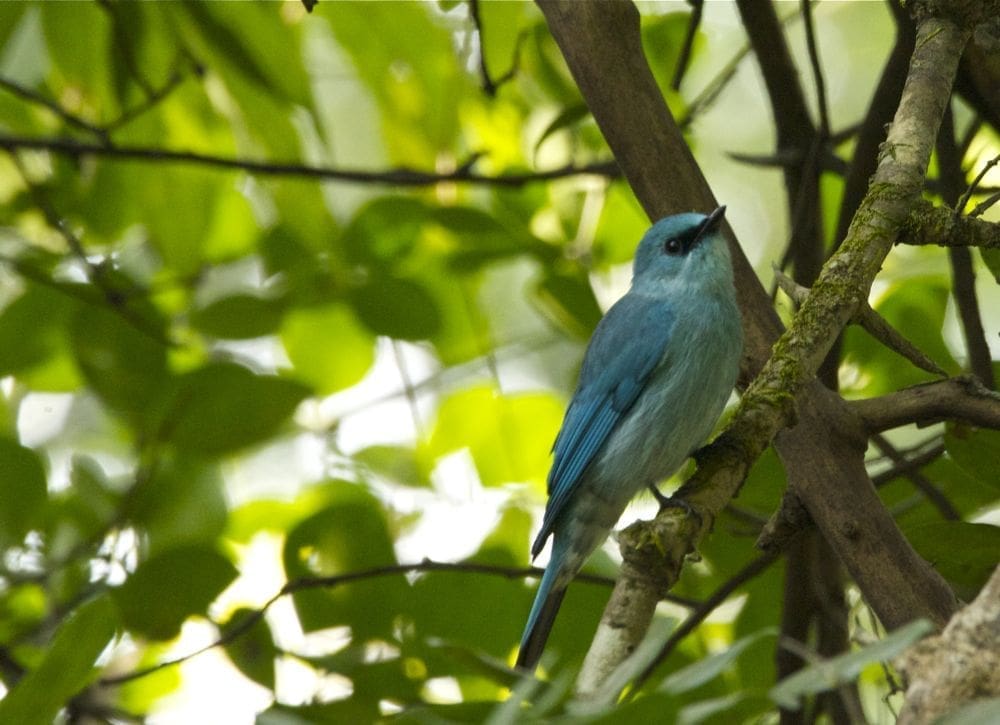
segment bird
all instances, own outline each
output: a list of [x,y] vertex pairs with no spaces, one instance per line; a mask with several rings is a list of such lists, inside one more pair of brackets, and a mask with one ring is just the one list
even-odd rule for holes
[[600,320],[588,344],[577,385],[552,448],[553,460],[547,480],[548,499],[540,530],[530,550],[533,561],[552,536],[552,551],[523,632],[515,666],[522,671],[535,671],[568,585],[592,552],[603,542],[632,498],[648,486],[663,506],[672,503],[655,485],[673,474],[711,433],[736,383],[742,351],[742,328],[735,293],[731,260],[720,228],[726,206],[720,206],[709,214],[683,213],[664,217],[651,226],[637,246],[630,289]]

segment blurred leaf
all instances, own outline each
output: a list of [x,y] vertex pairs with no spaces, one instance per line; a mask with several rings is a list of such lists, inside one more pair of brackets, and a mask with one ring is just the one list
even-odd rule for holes
[[404,257],[413,249],[431,212],[429,206],[413,197],[403,196],[382,196],[371,201],[358,211],[344,230],[340,241],[349,259],[359,263],[378,265],[390,265]]
[[[42,3],[41,8],[47,48],[54,67],[57,89],[72,89],[77,96],[77,103],[82,107],[67,109],[87,118],[107,121],[114,117],[119,110],[112,87],[108,59],[111,35],[110,24],[106,15],[97,4],[83,3],[56,4]],[[86,27],[87,32],[79,32]]]
[[550,123],[544,130],[534,146],[534,154],[537,154],[540,148],[546,139],[558,132],[574,125],[590,115],[590,111],[586,103],[580,102],[564,108]]
[[192,19],[184,26],[192,32],[190,39],[196,47],[204,52],[228,78],[239,77],[256,85],[272,94],[305,105],[310,102],[309,81],[300,58],[293,55],[284,63],[273,66],[261,60],[267,58],[278,58],[299,50],[297,29],[281,19],[278,6],[267,4],[253,4],[243,7],[190,2],[179,5]]
[[421,453],[424,465],[429,469],[438,458],[464,448],[469,448],[483,485],[494,486],[513,481],[544,481],[549,465],[549,452],[563,414],[563,406],[554,396],[543,394],[500,395],[492,387],[480,386],[451,394],[441,403],[431,436]]
[[994,723],[1000,721],[1000,697],[991,697],[983,699],[977,699],[962,706],[942,716],[934,721],[935,725],[981,725],[985,723]]
[[960,521],[935,521],[904,528],[907,538],[919,554],[950,583],[961,600],[972,601],[1000,562],[1000,526]]
[[994,276],[998,284],[1000,284],[1000,249],[991,249],[980,247],[979,251],[983,261]]
[[[642,40],[644,49],[650,60],[650,67],[661,91],[672,92],[670,85],[677,66],[690,21],[690,12],[672,12],[650,18],[644,18],[642,25]],[[695,36],[689,64],[699,55],[704,45],[703,33],[699,31]]]
[[281,328],[281,337],[284,348],[294,368],[295,376],[314,388],[318,394],[323,395],[347,388],[361,380],[374,362],[374,339],[370,332],[361,326],[349,308],[338,303],[320,307],[294,309],[286,315]]
[[114,608],[109,597],[105,595],[89,601],[76,608],[59,627],[51,644],[38,665],[24,675],[0,702],[0,721],[22,725],[47,725],[55,720],[59,710],[96,675],[95,661],[115,635],[117,618]]
[[[278,653],[269,625],[264,617],[258,617],[249,630],[243,631],[224,645],[224,650],[231,661],[245,676],[264,687],[274,690],[275,684],[275,659]],[[240,608],[233,612],[222,631],[227,632],[233,627],[238,627],[251,616],[257,616],[257,611],[247,608]]]
[[77,454],[73,456],[70,472],[71,486],[52,501],[56,509],[49,514],[48,548],[50,557],[57,560],[69,559],[79,554],[78,548],[82,543],[97,540],[116,519],[120,498],[118,492],[113,489],[100,465],[92,458],[83,454]]
[[157,465],[147,477],[141,478],[129,497],[128,513],[131,521],[141,528],[147,538],[149,552],[154,553],[183,544],[209,544],[215,541],[226,527],[227,510],[222,477],[215,465],[191,457],[161,455]]
[[96,304],[81,304],[71,326],[71,342],[78,366],[92,389],[111,409],[126,414],[133,424],[143,421],[167,382],[166,347],[162,341],[151,336],[162,329],[157,318],[143,318],[144,330],[140,329],[122,316]]
[[594,237],[594,261],[597,268],[605,268],[611,265],[630,263],[640,240],[650,226],[650,222],[627,183],[620,181],[611,184],[608,190]]
[[[438,151],[451,148],[458,129],[459,93],[468,81],[455,62],[451,33],[433,12],[431,5],[418,3],[319,3],[316,14],[327,18],[336,41],[350,57],[358,75],[378,101],[383,121],[383,137],[393,161],[413,165],[431,165]],[[375,26],[392,43],[370,43],[370,30]]]
[[112,592],[127,628],[139,635],[160,640],[172,639],[180,633],[181,626],[188,617],[198,615],[206,616],[207,608],[236,577],[238,572],[231,562],[209,545],[189,545],[166,550],[142,562],[123,584]]
[[579,270],[557,272],[553,270],[547,270],[545,275],[535,287],[535,298],[542,310],[563,329],[569,333],[583,339],[589,338],[602,316],[601,310],[585,273]]
[[[326,484],[329,503],[327,507],[297,524],[287,535],[282,556],[287,579],[352,573],[374,567],[389,566],[397,564],[392,540],[381,504],[361,485],[337,481]],[[292,595],[303,630],[308,631],[341,625],[350,626],[354,643],[362,642],[374,637],[389,638],[399,601],[406,587],[404,580],[396,575],[348,582],[336,587],[299,590]]]
[[1000,487],[1000,431],[981,429],[973,429],[962,425],[952,424],[947,426],[944,439],[948,455],[964,470],[979,481],[996,489]]
[[864,668],[872,663],[889,661],[934,630],[934,625],[928,621],[921,619],[900,627],[881,640],[864,648],[834,657],[819,663],[810,665],[787,677],[770,690],[769,696],[782,707],[789,709],[798,709],[802,697],[830,690],[856,679]]
[[283,305],[279,300],[248,294],[238,294],[219,299],[202,308],[194,310],[192,314],[192,324],[204,333],[223,339],[248,339],[268,335],[277,331],[281,323],[283,312]]
[[382,275],[370,278],[367,283],[353,292],[351,296],[351,303],[359,319],[377,334],[405,340],[422,340],[433,336],[441,326],[441,320],[433,297],[418,283],[410,279]]
[[210,456],[224,455],[269,439],[285,423],[309,392],[307,388],[295,382],[272,376],[255,374],[246,368],[233,363],[210,363],[202,367],[178,377],[169,396],[160,432],[161,437],[183,450]]
[[394,483],[417,487],[430,487],[430,481],[423,475],[417,462],[416,453],[412,448],[392,445],[372,445],[358,451],[351,456],[355,461],[365,466],[373,472],[388,478]]
[[40,525],[42,515],[47,499],[47,487],[45,471],[39,458],[35,452],[6,437],[0,437],[0,543],[7,545],[19,543],[28,531]]
[[[737,640],[725,650],[716,654],[709,656],[670,675],[661,684],[658,689],[672,694],[678,695],[698,687],[715,678],[732,665],[744,651],[764,637],[776,637],[778,633],[777,628],[768,628]],[[773,651],[769,646],[768,650]]]
[[0,376],[15,375],[33,389],[48,391],[69,391],[79,386],[79,376],[71,356],[66,329],[79,304],[66,294],[42,285],[29,284],[23,294],[5,307],[0,315]]

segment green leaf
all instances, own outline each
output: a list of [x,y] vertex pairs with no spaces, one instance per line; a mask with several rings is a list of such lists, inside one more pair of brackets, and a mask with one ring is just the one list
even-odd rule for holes
[[1000,487],[1000,431],[981,429],[972,429],[964,425],[951,424],[946,427],[944,441],[949,457],[953,460],[964,470],[979,481],[996,489]]
[[152,639],[167,640],[177,636],[183,623],[188,617],[198,615],[207,616],[207,608],[236,577],[238,572],[231,562],[210,545],[189,545],[168,550],[155,555],[140,564],[124,584],[112,592],[121,613],[123,622],[129,630]]
[[141,479],[131,493],[127,512],[131,521],[141,528],[147,538],[149,552],[154,553],[183,544],[208,544],[214,542],[225,530],[227,519],[227,508],[223,481],[217,466],[189,456],[170,456],[163,454],[150,475]]
[[286,353],[292,363],[294,376],[312,386],[318,394],[325,395],[351,386],[360,381],[374,362],[374,338],[368,330],[361,326],[349,308],[342,304],[337,303],[320,307],[294,309],[286,315],[281,328],[281,339]]
[[423,474],[418,464],[416,453],[412,448],[392,445],[372,445],[360,450],[353,454],[352,458],[374,473],[387,477],[394,483],[415,487],[428,487],[432,484]]
[[[959,374],[960,368],[949,352],[943,337],[944,315],[950,291],[945,279],[937,276],[911,277],[890,290],[876,306],[877,311],[890,323],[936,363],[951,374]],[[856,326],[851,326],[844,331],[844,362],[860,372],[858,382],[851,385],[852,394],[870,397],[931,380],[934,376],[919,369]]]
[[1000,284],[1000,249],[992,249],[980,247],[979,251],[983,261],[994,276],[998,284]]
[[420,284],[410,279],[385,275],[373,276],[365,285],[352,292],[351,303],[359,319],[377,334],[405,340],[422,340],[433,336],[441,327],[441,318],[434,299]]
[[204,307],[193,311],[191,322],[196,328],[205,333],[221,339],[249,339],[272,334],[280,328],[283,312],[283,305],[281,301],[249,294],[239,294],[217,300]]
[[717,677],[734,663],[744,651],[765,637],[775,637],[778,633],[777,628],[768,628],[737,640],[725,651],[706,657],[668,676],[661,684],[658,689],[675,695],[679,695],[702,685]]
[[34,390],[67,391],[76,388],[80,382],[67,339],[66,328],[76,312],[78,303],[66,294],[42,285],[29,284],[23,294],[5,307],[0,315],[0,376],[15,375]]
[[419,454],[427,471],[439,457],[468,447],[484,485],[494,486],[513,481],[532,481],[540,485],[545,480],[550,462],[549,452],[563,414],[563,406],[554,396],[543,394],[524,394],[502,395],[490,386],[479,386],[451,394],[441,403],[430,438]]
[[609,188],[594,237],[594,249],[595,267],[604,268],[617,264],[630,263],[640,240],[650,226],[649,220],[628,184],[623,181],[615,181]]
[[564,330],[582,339],[588,339],[603,315],[585,273],[581,268],[570,271],[557,271],[549,269],[535,287],[535,299],[544,313]]
[[[107,121],[115,117],[120,110],[113,92],[109,70],[108,55],[111,50],[111,27],[107,16],[97,4],[81,3],[60,4],[42,3],[41,8],[47,48],[54,66],[52,74],[57,91],[72,89],[77,95],[76,103],[81,107],[68,109],[90,119]],[[88,32],[79,32],[85,27]]]
[[22,725],[47,725],[55,720],[58,712],[76,694],[91,681],[96,673],[95,661],[115,635],[117,619],[115,610],[109,597],[105,595],[80,605],[60,626],[40,663],[20,680],[0,703],[0,722]]
[[431,215],[431,207],[417,199],[406,196],[387,196],[376,198],[361,208],[354,216],[343,232],[340,242],[350,260],[357,263],[377,265],[392,265],[409,254],[417,243],[423,226]]
[[[374,567],[389,566],[397,564],[392,540],[381,504],[361,485],[336,481],[325,486],[330,505],[296,525],[287,535],[283,555],[284,570],[290,580],[305,576],[325,576],[357,572]],[[389,638],[399,602],[406,587],[404,580],[398,575],[384,577],[373,577],[343,584],[335,587],[297,591],[293,596],[302,627],[306,631],[347,624],[356,643],[374,637]]]
[[[275,659],[278,653],[271,631],[264,617],[254,610],[247,608],[241,608],[233,612],[222,631],[229,632],[235,627],[241,629],[240,633],[225,644],[224,649],[228,657],[245,676],[266,688],[273,690],[275,686]],[[248,621],[253,616],[255,620],[249,628],[244,630],[244,622]]]
[[261,442],[273,436],[294,412],[299,403],[309,394],[309,390],[296,382],[269,375],[258,375],[235,363],[211,363],[178,377],[169,396],[159,433],[160,437],[183,450],[209,456],[225,455]]
[[[393,161],[413,165],[433,164],[435,155],[441,150],[451,149],[459,128],[459,94],[468,83],[468,78],[455,61],[452,32],[440,21],[430,5],[417,3],[320,3],[315,14],[327,18],[336,41],[350,57],[358,76],[368,87],[378,101],[382,117],[382,135]],[[370,30],[377,27],[384,38],[391,38],[392,42],[370,43]]]
[[811,665],[787,677],[772,688],[768,694],[774,702],[787,709],[798,709],[802,697],[834,689],[843,684],[854,681],[865,667],[873,663],[889,661],[935,629],[933,624],[921,618],[899,628],[881,640],[862,649],[837,656],[823,662]]
[[960,521],[942,521],[938,520],[904,528],[907,538],[919,554],[933,566],[952,586],[963,601],[973,600],[1000,562],[1000,526]]
[[540,148],[546,139],[561,130],[569,128],[590,115],[589,107],[583,102],[579,102],[571,105],[563,109],[544,130],[534,146],[534,154],[537,155]]
[[89,385],[111,409],[123,413],[135,424],[145,420],[154,403],[167,383],[167,367],[166,348],[163,342],[151,336],[162,328],[154,318],[150,318],[149,330],[138,328],[122,316],[103,306],[87,304],[80,306],[71,327],[71,343],[77,363]]
[[977,699],[945,715],[934,721],[934,725],[981,725],[985,723],[1000,722],[1000,696],[983,699]]
[[0,437],[0,542],[6,545],[20,542],[28,531],[40,525],[43,511],[47,501],[47,489],[46,476],[42,463],[35,452],[6,437]]

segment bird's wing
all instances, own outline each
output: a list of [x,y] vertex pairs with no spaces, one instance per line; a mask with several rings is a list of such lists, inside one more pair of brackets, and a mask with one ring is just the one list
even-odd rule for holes
[[628,413],[662,358],[671,334],[674,317],[667,302],[630,293],[612,307],[598,325],[585,356],[579,383],[553,447],[554,459],[548,480],[549,499],[541,530],[532,547],[533,557],[541,550],[556,521],[566,506],[584,471],[601,449],[618,422]]

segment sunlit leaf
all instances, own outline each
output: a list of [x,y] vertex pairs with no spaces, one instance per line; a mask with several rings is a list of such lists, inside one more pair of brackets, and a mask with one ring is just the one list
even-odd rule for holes
[[[297,524],[288,534],[283,553],[285,571],[290,580],[305,576],[326,576],[353,573],[373,568],[395,565],[396,559],[387,523],[380,504],[362,485],[343,482],[327,483],[329,506]],[[374,636],[387,637],[405,584],[398,575],[383,577],[373,575],[333,587],[302,589],[293,595],[300,622],[305,631],[340,625],[348,625],[357,642]]]
[[563,414],[563,407],[553,396],[544,394],[502,395],[490,387],[480,386],[452,394],[440,406],[432,433],[423,454],[426,466],[443,455],[465,448],[469,449],[483,483],[492,486],[511,481],[543,481],[549,466],[549,452]]
[[294,376],[313,387],[320,394],[327,394],[350,386],[360,381],[374,362],[374,336],[361,325],[349,308],[342,304],[332,304],[327,306],[295,309],[286,314],[281,329],[281,339],[287,354],[292,363]]

